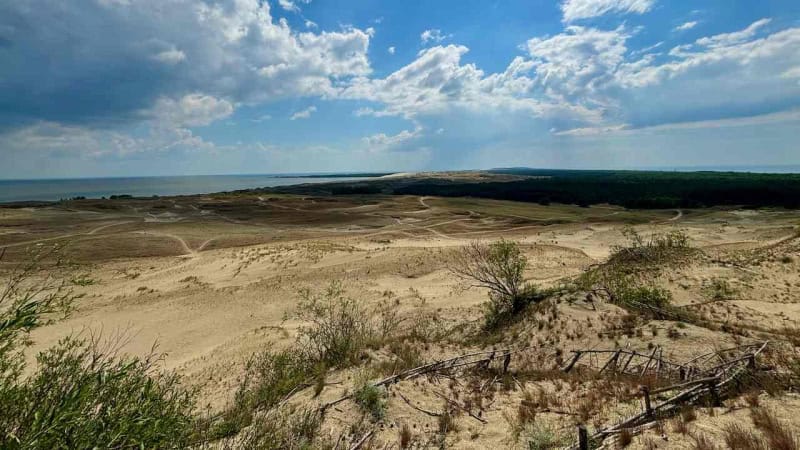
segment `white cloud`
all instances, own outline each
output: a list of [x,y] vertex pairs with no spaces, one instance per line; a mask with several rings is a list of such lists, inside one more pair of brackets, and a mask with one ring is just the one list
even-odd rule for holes
[[699,45],[713,48],[729,46],[743,42],[753,37],[759,29],[770,23],[772,19],[764,18],[753,23],[743,30],[735,32],[721,34],[709,37],[700,38],[695,42]]
[[422,32],[420,36],[421,41],[424,45],[430,42],[436,43],[440,43],[446,39],[452,38],[452,34],[443,34],[440,29],[429,29]]
[[337,97],[372,101],[379,105],[359,109],[354,114],[380,116],[393,115],[414,119],[456,111],[490,114],[503,111],[521,113],[544,120],[563,135],[614,131],[698,120],[722,120],[756,111],[780,111],[792,97],[800,100],[796,71],[800,64],[800,28],[787,29],[759,39],[753,37],[763,20],[741,31],[702,38],[665,58],[646,53],[662,44],[631,52],[626,43],[635,34],[624,26],[609,30],[569,25],[561,34],[528,40],[525,47],[529,56],[515,58],[502,73],[486,74],[474,64],[465,64],[460,61],[468,49],[458,45],[437,46],[421,51],[417,59],[383,79],[356,78],[337,93]]
[[633,13],[642,14],[648,12],[655,5],[655,0],[564,0],[561,4],[561,8],[564,22],[571,22],[577,20],[598,17],[610,13]]
[[386,135],[385,132],[362,138],[363,142],[369,151],[379,151],[394,150],[411,140],[417,139],[423,135],[423,128],[418,125],[414,130],[404,130],[395,135]]
[[396,51],[396,48],[394,46],[390,46],[389,48],[388,46],[387,52],[392,55],[394,55]]
[[517,111],[536,116],[556,117],[591,116],[596,114],[581,106],[537,98],[534,91],[535,82],[530,76],[536,63],[520,57],[515,58],[502,73],[486,74],[474,64],[461,64],[461,58],[468,50],[465,46],[448,45],[434,47],[421,51],[417,59],[383,79],[359,78],[339,93],[340,98],[370,100],[384,105],[383,109],[363,108],[356,111],[356,115],[372,115],[379,116],[394,115],[412,118],[419,115],[440,114],[450,110],[462,109],[485,112],[502,111]]
[[177,126],[187,126],[191,127],[207,125],[217,120],[230,116],[234,112],[234,107],[229,101],[198,93],[183,96],[179,99],[161,98],[149,113],[158,121],[162,123],[168,123]]
[[680,122],[635,128],[626,124],[596,127],[590,127],[578,128],[560,131],[552,130],[554,135],[561,136],[592,136],[614,134],[636,134],[662,131],[696,129],[741,127],[752,126],[762,126],[767,124],[800,122],[800,110],[791,110],[760,115],[712,120],[706,120],[687,122]]
[[290,120],[307,119],[315,112],[318,110],[315,106],[311,106],[307,108],[294,113],[290,116]]
[[694,28],[698,23],[698,21],[689,21],[677,26],[672,30],[675,31],[685,31]]
[[[44,109],[39,105],[60,105],[75,98],[74,82],[86,79],[108,81],[92,83],[91,98],[69,112],[70,121],[90,121],[105,117],[136,117],[135,112],[151,107],[161,97],[175,98],[189,92],[200,91],[235,104],[267,102],[294,96],[328,96],[334,91],[334,85],[354,76],[368,76],[371,70],[367,54],[372,31],[349,27],[334,31],[310,32],[293,30],[285,19],[274,19],[269,2],[261,0],[154,0],[89,2],[84,5],[63,4],[57,0],[31,0],[23,3],[16,2],[0,5],[0,27],[10,16],[30,30],[15,37],[13,46],[3,47],[4,57],[17,62],[2,74],[4,83],[19,87],[21,94],[15,97],[17,115],[36,109],[34,120],[62,120],[63,106]],[[63,70],[43,70],[40,58],[29,58],[30,54],[48,55],[48,63]],[[70,29],[70,39],[58,38],[58,29]],[[121,88],[118,78],[121,72],[129,84]],[[58,9],[59,14],[38,14]],[[308,2],[296,0],[297,5]]]
[[278,0],[278,2],[281,7],[282,8],[287,11],[298,12],[299,8],[295,5],[293,1],[287,0]]
[[250,120],[252,120],[252,122],[258,123],[267,121],[272,119],[272,116],[268,114],[266,114]]
[[157,53],[153,58],[166,64],[176,64],[186,59],[186,55],[182,51],[175,49],[170,49]]
[[565,32],[548,38],[535,38],[527,41],[527,49],[536,71],[536,83],[551,99],[585,103],[594,107],[607,106],[610,101],[599,93],[613,78],[609,75],[614,73],[625,60],[626,49],[626,41],[630,36],[623,26],[608,31],[578,26],[568,26]]

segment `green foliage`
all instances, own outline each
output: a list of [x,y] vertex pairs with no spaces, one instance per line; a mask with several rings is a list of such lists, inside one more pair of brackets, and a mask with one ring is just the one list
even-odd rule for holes
[[727,300],[733,298],[737,292],[726,280],[715,278],[706,289],[706,293],[711,300]]
[[329,367],[343,367],[358,362],[364,349],[379,342],[389,336],[394,330],[397,324],[394,307],[384,305],[376,311],[371,311],[353,299],[345,296],[339,283],[334,282],[322,293],[314,293],[309,290],[302,290],[295,317],[308,324],[299,329],[298,344],[306,359],[315,363],[322,363]]
[[0,449],[140,448],[166,448],[185,447],[195,433],[194,392],[183,388],[177,375],[157,370],[157,355],[140,358],[120,356],[112,345],[103,346],[96,340],[65,338],[55,346],[39,354],[36,366],[23,375],[26,368],[22,353],[30,343],[29,334],[35,328],[47,325],[69,312],[76,297],[68,287],[65,266],[58,257],[58,248],[34,251],[26,264],[11,272],[0,295]]
[[524,274],[528,262],[517,242],[502,240],[488,244],[474,242],[456,252],[450,260],[449,268],[452,273],[476,287],[482,287],[489,290],[489,300],[485,305],[486,329],[494,329],[523,312],[529,305],[545,298],[534,286],[524,282]]
[[[518,181],[472,182],[457,182],[433,179],[422,180],[412,183],[387,180],[359,183],[374,188],[380,187],[382,192],[400,195],[426,195],[430,196],[486,198],[530,202],[549,202],[565,204],[587,205],[608,203],[631,208],[657,209],[662,208],[697,208],[721,205],[780,206],[791,208],[800,208],[800,174],[772,174],[717,172],[674,172],[522,169],[494,169],[493,173],[525,175],[530,177]],[[315,186],[307,189],[321,190],[325,186]],[[291,191],[286,187],[281,191]]]
[[377,387],[364,381],[360,384],[355,391],[354,398],[355,402],[366,412],[370,414],[373,421],[380,421],[385,417],[386,411],[385,390],[381,387]]
[[194,432],[194,393],[182,387],[177,375],[158,371],[155,366],[157,359],[154,354],[144,359],[132,357],[117,357],[112,350],[104,349],[97,343],[67,337],[56,346],[40,354],[37,359],[38,369],[28,378],[0,387],[0,429],[0,448],[19,448],[61,449],[84,448],[172,448],[186,446]]
[[250,425],[258,412],[271,409],[279,404],[285,397],[299,388],[306,385],[314,363],[308,360],[299,352],[288,350],[275,352],[267,350],[251,357],[246,365],[245,374],[238,387],[233,404],[224,414],[221,420],[212,427],[210,435],[215,438],[227,437],[235,434],[240,430]]
[[569,444],[569,440],[562,436],[546,425],[538,422],[534,422],[523,431],[523,439],[527,442],[529,450],[549,450],[559,448]]
[[[29,335],[33,329],[47,325],[58,319],[68,315],[76,297],[63,280],[64,273],[67,269],[59,255],[60,247],[38,248],[30,253],[28,261],[12,270],[8,275],[5,287],[0,290],[0,386],[6,386],[15,383],[24,367],[22,350],[30,344]],[[0,261],[3,257],[4,250],[0,255]]]
[[273,411],[256,417],[251,426],[244,430],[234,439],[225,441],[223,448],[227,449],[248,450],[296,450],[329,449],[335,448],[333,444],[319,439],[318,434],[322,421],[322,417],[317,410],[310,409],[304,409],[297,411]]
[[83,274],[73,278],[70,280],[72,284],[77,286],[81,286],[83,287],[92,285],[96,283],[96,281],[88,276],[87,274]]
[[654,265],[674,262],[678,257],[685,256],[692,252],[687,234],[679,230],[675,230],[662,234],[654,233],[647,237],[643,236],[631,227],[626,227],[622,232],[628,241],[628,245],[615,247],[608,261],[609,265],[623,265],[632,266]]
[[340,283],[332,283],[325,291],[318,293],[307,290],[302,290],[295,317],[307,324],[299,328],[296,346],[280,351],[268,350],[254,355],[249,361],[233,402],[221,419],[211,427],[211,435],[218,438],[232,436],[251,424],[262,415],[266,417],[289,397],[300,389],[314,385],[317,393],[323,389],[325,372],[330,368],[344,368],[360,362],[360,358],[368,347],[380,344],[394,334],[397,326],[396,305],[383,303],[372,310],[345,296]]

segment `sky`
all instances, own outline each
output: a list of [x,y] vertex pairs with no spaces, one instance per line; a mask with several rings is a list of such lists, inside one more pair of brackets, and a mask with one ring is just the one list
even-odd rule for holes
[[443,0],[0,0],[0,178],[27,178],[479,169],[516,166],[547,168],[617,168],[800,165],[800,3],[796,0]]

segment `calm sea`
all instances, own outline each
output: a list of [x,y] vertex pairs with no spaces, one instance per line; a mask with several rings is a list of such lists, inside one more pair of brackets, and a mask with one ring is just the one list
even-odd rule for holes
[[171,176],[149,177],[21,180],[0,180],[0,202],[29,201],[52,201],[82,196],[88,198],[98,198],[113,195],[127,195],[146,197],[157,195],[161,196],[201,194],[253,188],[309,183],[352,180],[354,178],[342,177],[323,178],[315,177],[294,177],[282,175],[211,175],[209,176]]

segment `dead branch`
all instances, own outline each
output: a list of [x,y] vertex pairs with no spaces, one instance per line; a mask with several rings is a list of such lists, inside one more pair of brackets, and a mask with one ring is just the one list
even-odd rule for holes
[[398,392],[398,395],[411,407],[416,410],[432,417],[440,417],[443,415],[440,413],[438,413],[426,410],[413,404],[412,402],[401,393]]
[[450,404],[455,406],[462,410],[475,419],[484,424],[489,423],[486,420],[476,415],[471,411],[467,408],[462,405],[458,402],[449,398],[441,393],[434,391],[435,395],[441,398]]

